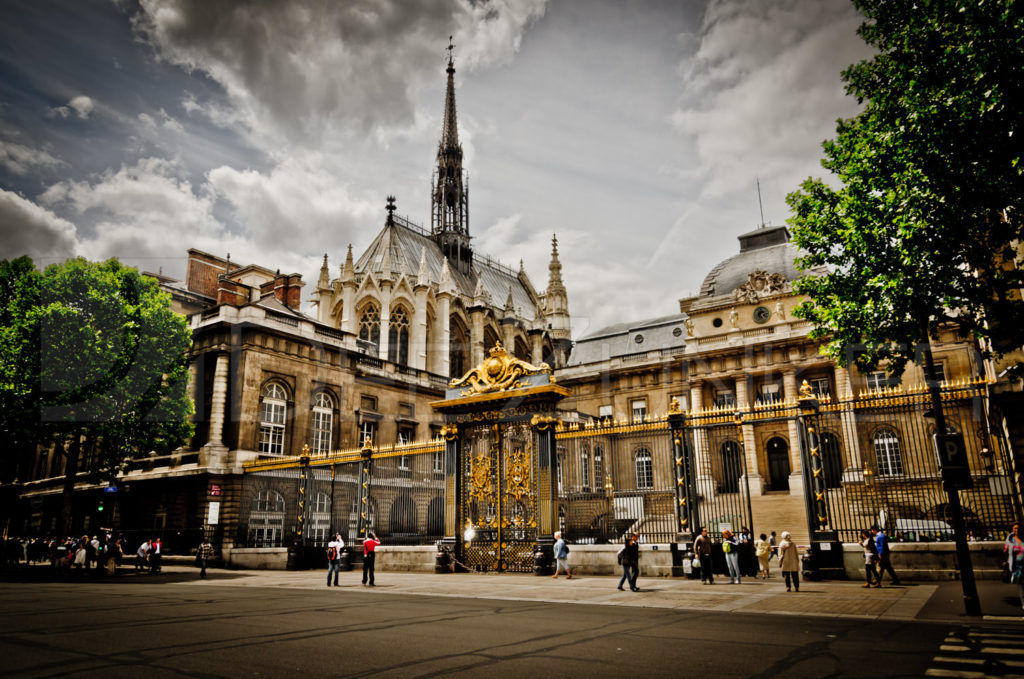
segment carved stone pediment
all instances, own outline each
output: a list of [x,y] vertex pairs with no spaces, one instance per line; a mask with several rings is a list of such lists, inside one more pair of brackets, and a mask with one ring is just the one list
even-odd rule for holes
[[783,292],[787,281],[786,277],[779,273],[770,273],[760,270],[749,273],[747,282],[740,285],[735,292],[737,302],[753,303],[758,301],[760,297]]

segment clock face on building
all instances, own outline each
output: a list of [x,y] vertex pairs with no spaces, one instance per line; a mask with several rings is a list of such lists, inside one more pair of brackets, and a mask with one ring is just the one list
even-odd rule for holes
[[767,307],[763,306],[759,306],[754,310],[753,315],[753,320],[758,323],[762,324],[770,320],[771,316],[771,312]]

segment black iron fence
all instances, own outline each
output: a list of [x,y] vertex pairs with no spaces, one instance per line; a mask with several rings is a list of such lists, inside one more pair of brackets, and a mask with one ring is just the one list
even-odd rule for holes
[[[391,545],[429,544],[443,537],[444,497],[443,445],[438,440],[374,451],[368,461],[364,461],[359,450],[325,456],[259,463],[247,468],[243,484],[237,543],[249,547],[279,547],[300,544],[310,547],[324,547],[335,533],[340,533],[349,545],[362,537],[359,533],[361,515],[363,526]],[[360,467],[365,464],[369,470],[365,504],[360,493]]]

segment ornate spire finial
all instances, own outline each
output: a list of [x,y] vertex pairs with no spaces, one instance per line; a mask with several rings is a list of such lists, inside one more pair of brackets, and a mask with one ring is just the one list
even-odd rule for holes
[[552,257],[549,266],[549,290],[563,287],[561,275],[562,266],[558,256],[558,247],[557,236],[553,234],[552,243]]
[[387,196],[387,202],[386,209],[388,213],[387,222],[388,225],[394,225],[394,212],[396,208],[395,205],[396,198],[392,195]]

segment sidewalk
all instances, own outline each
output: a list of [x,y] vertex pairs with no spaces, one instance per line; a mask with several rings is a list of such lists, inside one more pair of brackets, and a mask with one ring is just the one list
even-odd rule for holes
[[[384,595],[394,594],[641,607],[863,619],[977,622],[965,615],[959,582],[927,583],[910,583],[895,587],[864,589],[861,582],[802,582],[800,591],[787,593],[781,577],[776,576],[766,581],[746,578],[741,585],[728,585],[726,580],[711,586],[683,578],[641,578],[638,583],[642,592],[616,591],[618,576],[574,576],[571,580],[515,574],[425,574],[382,571],[377,573],[377,586],[371,589],[362,587],[360,571],[342,572],[339,590],[358,590]],[[221,585],[336,590],[326,587],[326,570],[297,572],[267,571],[211,571],[211,578],[194,581],[200,585]],[[984,581],[977,583],[985,619],[1024,622],[1016,587],[999,582]]]
[[[326,570],[300,571],[253,571],[209,569],[207,580],[199,579],[195,567],[173,564],[165,566],[161,574],[137,573],[129,567],[119,568],[116,577],[56,578],[48,567],[39,566],[3,574],[1,581],[40,582],[172,583],[192,587],[230,586],[288,588],[332,592],[358,591],[382,595],[410,595],[674,609],[879,620],[979,622],[965,615],[960,582],[914,582],[895,587],[864,589],[860,581],[802,582],[800,592],[786,593],[782,579],[777,575],[766,581],[748,578],[740,585],[729,585],[726,578],[709,587],[685,578],[641,578],[638,583],[642,592],[616,591],[618,576],[574,576],[571,580],[520,574],[431,574],[378,571],[376,588],[363,588],[360,570],[342,572],[338,588],[326,588]],[[978,590],[985,621],[1024,623],[1016,586],[994,581],[978,581]]]

